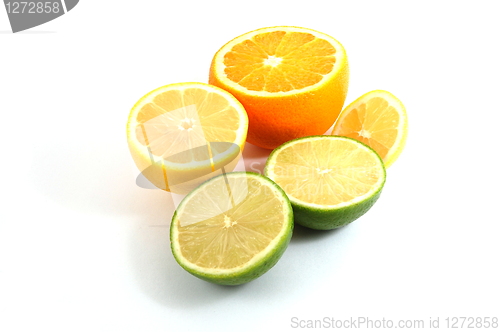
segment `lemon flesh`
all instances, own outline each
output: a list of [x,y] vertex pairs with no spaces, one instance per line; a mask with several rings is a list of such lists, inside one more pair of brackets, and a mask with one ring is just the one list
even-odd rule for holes
[[130,113],[127,125],[127,136],[130,152],[142,175],[158,188],[181,194],[186,194],[206,180],[224,172],[230,171],[234,168],[241,156],[241,152],[245,142],[248,126],[248,117],[242,105],[229,93],[214,86],[202,83],[178,83],[164,86],[154,90],[144,96],[135,104]]
[[401,153],[405,145],[408,133],[408,119],[405,107],[401,101],[388,91],[380,90],[374,90],[363,95],[346,107],[341,113],[332,130],[333,135],[343,136],[353,138],[368,145],[377,152],[384,162],[386,169],[395,162]]

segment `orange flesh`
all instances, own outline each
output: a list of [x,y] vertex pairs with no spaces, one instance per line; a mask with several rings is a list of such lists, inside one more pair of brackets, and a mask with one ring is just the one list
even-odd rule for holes
[[250,90],[256,91],[279,92],[285,92],[314,85],[322,80],[323,76],[331,72],[336,61],[335,56],[336,50],[330,43],[309,33],[297,32],[275,31],[256,35],[252,38],[234,46],[224,57],[225,73],[230,80]]
[[391,107],[386,100],[380,97],[376,97],[368,100],[350,111],[342,120],[340,130],[335,134],[353,138],[366,144],[373,148],[383,160],[389,151],[394,144],[398,134],[398,128],[400,120],[400,115],[392,105]]

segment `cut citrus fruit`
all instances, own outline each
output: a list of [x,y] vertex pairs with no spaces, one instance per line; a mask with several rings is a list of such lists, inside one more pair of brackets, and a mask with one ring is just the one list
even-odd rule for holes
[[266,162],[265,175],[278,184],[288,196],[293,207],[296,222],[304,226],[315,229],[326,230],[341,227],[355,220],[367,212],[378,198],[385,182],[385,169],[382,161],[376,152],[364,144],[349,138],[323,135],[307,137],[296,139],[282,145],[273,151]]
[[274,148],[289,140],[303,136],[323,134],[332,126],[342,108],[347,93],[349,72],[346,54],[342,45],[329,35],[305,28],[281,26],[259,29],[240,36],[227,43],[214,56],[210,71],[209,82],[230,92],[243,104],[249,116],[248,142],[269,149]]
[[163,86],[149,93],[140,99],[131,110],[127,125],[127,135],[129,147],[134,161],[144,176],[158,188],[177,193],[185,194],[204,181],[225,171],[231,171],[241,155],[241,151],[245,142],[248,125],[248,117],[242,105],[229,93],[219,88],[203,83],[180,83]]
[[408,122],[405,107],[394,95],[386,91],[380,90],[375,90],[365,94],[353,102],[342,111],[332,131],[332,134],[354,138],[368,145],[376,151],[384,161],[386,167],[389,167],[398,157],[402,151],[406,141],[408,130]]
[[293,212],[289,201],[282,189],[266,177],[254,173],[234,172],[216,177],[202,184],[183,199],[172,219],[170,234],[172,252],[178,263],[187,271],[200,278],[214,283],[232,285],[241,284],[259,277],[275,265],[286,249],[291,238],[293,227]]

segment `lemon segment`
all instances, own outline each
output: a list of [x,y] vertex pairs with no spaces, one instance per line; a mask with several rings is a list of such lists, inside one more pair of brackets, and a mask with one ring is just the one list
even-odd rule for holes
[[345,108],[341,113],[333,128],[332,133],[334,135],[350,137],[366,144],[375,150],[384,161],[386,168],[393,164],[401,153],[405,145],[408,133],[408,120],[405,107],[399,99],[389,92],[382,90],[374,90],[363,95]]
[[182,194],[186,194],[204,181],[225,171],[231,171],[239,160],[246,138],[248,126],[248,119],[245,109],[234,97],[222,89],[203,83],[179,83],[164,86],[152,91],[139,100],[131,110],[127,125],[127,137],[130,151],[137,166],[144,176],[158,188]]

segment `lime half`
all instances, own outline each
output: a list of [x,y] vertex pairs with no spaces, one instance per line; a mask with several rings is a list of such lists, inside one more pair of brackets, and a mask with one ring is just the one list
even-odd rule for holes
[[323,135],[299,138],[288,142],[275,149],[268,158],[265,169],[265,175],[278,184],[287,194],[293,207],[295,219],[297,223],[310,228],[322,230],[334,229],[345,225],[355,220],[367,212],[378,198],[385,182],[385,168],[383,162],[376,152],[366,145],[353,139],[344,137]]
[[202,184],[183,199],[172,219],[170,234],[172,252],[176,260],[185,270],[199,278],[219,284],[234,285],[248,282],[262,275],[276,264],[288,246],[293,231],[293,211],[289,200],[283,190],[268,178],[254,173],[235,172],[221,175]]

